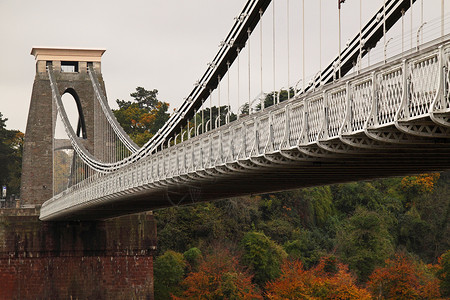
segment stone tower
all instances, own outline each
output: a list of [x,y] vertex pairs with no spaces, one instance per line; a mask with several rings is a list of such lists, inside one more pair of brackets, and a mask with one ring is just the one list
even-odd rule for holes
[[52,94],[49,77],[45,66],[52,67],[60,95],[70,93],[76,102],[80,119],[81,136],[85,140],[84,144],[89,151],[93,151],[95,143],[94,128],[96,116],[94,107],[96,102],[94,91],[87,69],[88,64],[92,63],[104,92],[105,89],[101,73],[101,58],[105,49],[76,49],[54,48],[33,48],[30,54],[35,56],[36,64],[36,73],[32,93],[25,135],[23,155],[21,197],[22,203],[30,205],[40,205],[53,196],[53,145],[56,121],[56,107],[52,99]]

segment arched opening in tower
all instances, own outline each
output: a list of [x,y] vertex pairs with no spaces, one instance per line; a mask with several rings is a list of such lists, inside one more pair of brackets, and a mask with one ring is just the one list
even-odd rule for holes
[[62,96],[62,100],[68,117],[72,128],[78,137],[82,137],[83,139],[87,139],[86,125],[82,107],[81,102],[77,93],[73,88],[69,88],[65,90]]

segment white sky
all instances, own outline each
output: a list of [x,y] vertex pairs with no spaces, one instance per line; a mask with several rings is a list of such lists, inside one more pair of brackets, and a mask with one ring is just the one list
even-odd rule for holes
[[[29,104],[35,72],[35,60],[30,54],[32,46],[51,47],[106,48],[102,61],[102,71],[106,86],[109,103],[113,108],[116,99],[130,100],[129,94],[138,86],[159,90],[159,99],[170,103],[171,110],[179,106],[192,89],[195,81],[201,77],[218,50],[219,42],[224,39],[247,0],[130,0],[126,1],[84,0],[75,1],[59,0],[28,1],[23,0],[0,0],[0,112],[8,119],[7,128],[25,130]],[[319,0],[305,0],[306,77],[319,71]],[[322,0],[322,67],[338,54],[337,0]],[[287,85],[286,0],[276,0],[276,88]],[[301,0],[290,0],[290,80],[292,84],[302,77],[301,56]],[[272,4],[263,19],[264,91],[270,91],[273,86],[272,63]],[[359,0],[348,0],[342,6],[342,44],[359,32]],[[251,94],[256,96],[260,91],[259,76],[259,27],[252,38],[252,73],[255,77],[252,82]],[[424,0],[424,21],[430,22],[440,16],[441,0]],[[363,0],[362,19],[363,25],[382,5],[384,0]],[[247,63],[245,51],[240,65],[242,86],[240,88],[241,98],[248,94],[248,82],[244,81]],[[414,5],[413,30],[420,26],[420,0]],[[236,66],[233,66],[230,82],[236,82]],[[405,17],[406,31],[410,29],[410,17],[408,13]],[[226,80],[222,85],[222,99],[226,98]],[[445,12],[450,12],[450,2],[446,0]],[[230,94],[232,98],[237,98],[237,87]],[[399,26],[390,35],[399,36]]]

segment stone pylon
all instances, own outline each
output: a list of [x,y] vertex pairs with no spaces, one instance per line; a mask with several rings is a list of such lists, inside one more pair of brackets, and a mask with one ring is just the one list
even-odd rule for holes
[[93,87],[87,71],[88,64],[93,66],[101,86],[105,92],[101,71],[101,58],[105,50],[101,49],[73,49],[51,48],[33,48],[31,54],[35,56],[36,62],[36,73],[32,93],[28,117],[24,143],[22,171],[21,200],[23,204],[34,205],[40,205],[53,196],[53,158],[57,110],[53,100],[49,77],[46,68],[51,66],[61,95],[69,92],[75,100],[78,109],[80,138],[84,139],[83,143],[91,153],[95,152],[94,145],[101,144],[96,141],[95,128],[101,113],[96,107],[96,100]]

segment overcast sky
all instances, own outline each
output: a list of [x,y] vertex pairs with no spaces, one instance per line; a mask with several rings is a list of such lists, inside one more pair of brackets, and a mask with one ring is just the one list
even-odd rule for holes
[[[159,99],[170,103],[171,109],[178,107],[191,90],[195,81],[201,77],[218,50],[219,42],[224,39],[247,0],[130,0],[126,1],[84,0],[73,1],[58,0],[27,1],[23,0],[0,0],[0,112],[8,119],[7,128],[25,130],[30,98],[35,72],[35,61],[30,52],[33,46],[48,47],[106,48],[102,61],[102,70],[110,105],[114,107],[115,99],[130,100],[129,94],[138,86],[159,90]],[[305,0],[306,75],[319,71],[319,0]],[[326,65],[337,53],[338,46],[337,15],[337,0],[322,0],[322,66]],[[301,0],[290,0],[291,66],[291,82],[296,81],[301,75]],[[276,0],[276,35],[277,87],[281,87],[286,76],[284,63],[286,59],[286,0]],[[359,32],[359,0],[347,0],[342,7],[342,43]],[[271,70],[272,60],[272,6],[269,7],[263,22],[264,70]],[[428,21],[440,17],[440,0],[425,0],[424,19]],[[362,22],[366,22],[383,4],[383,0],[363,0]],[[259,36],[252,39],[254,68],[259,58]],[[420,0],[414,7],[414,28],[420,25]],[[268,74],[264,80],[264,90],[270,89],[273,80]],[[253,85],[252,94],[256,95],[258,89]],[[450,12],[449,2],[444,11]],[[408,14],[404,20],[409,25]]]

